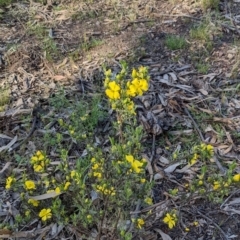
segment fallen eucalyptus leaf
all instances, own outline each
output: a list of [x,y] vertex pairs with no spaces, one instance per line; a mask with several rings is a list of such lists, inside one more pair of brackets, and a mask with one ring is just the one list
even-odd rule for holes
[[164,170],[165,173],[170,173],[174,172],[177,167],[183,163],[176,163],[172,165],[171,165],[165,169]]

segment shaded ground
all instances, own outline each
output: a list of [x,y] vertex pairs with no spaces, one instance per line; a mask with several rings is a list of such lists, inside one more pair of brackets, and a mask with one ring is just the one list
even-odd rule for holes
[[[1,141],[0,147],[4,148],[18,134],[18,139],[5,149],[11,152],[0,155],[1,173],[1,205],[5,206],[10,197],[5,192],[5,178],[11,171],[10,167],[6,167],[6,162],[12,160],[14,154],[31,154],[41,143],[37,142],[36,129],[44,128],[44,123],[34,125],[35,111],[45,111],[47,115],[52,110],[47,108],[47,98],[61,86],[65,86],[69,95],[77,93],[102,88],[102,63],[106,64],[116,72],[119,68],[119,60],[127,60],[132,66],[147,65],[151,76],[151,87],[147,95],[139,99],[138,119],[145,127],[148,136],[145,140],[145,154],[152,160],[154,173],[162,172],[174,163],[187,161],[184,154],[196,143],[204,141],[213,145],[221,166],[216,164],[216,173],[222,167],[227,168],[233,161],[237,162],[236,172],[240,173],[239,162],[240,157],[239,122],[239,66],[240,62],[239,33],[239,21],[240,3],[233,1],[221,1],[217,10],[210,10],[203,12],[201,6],[193,1],[126,1],[49,1],[45,4],[33,1],[29,3],[18,1],[6,7],[1,7],[0,36],[0,83],[2,88],[6,87],[11,93],[10,99],[4,103],[0,116]],[[239,203],[231,203],[231,199],[238,199],[240,193],[235,188],[223,200],[223,204],[214,204],[200,198],[193,198],[190,203],[169,196],[168,191],[177,187],[179,192],[185,192],[185,185],[199,172],[197,168],[190,171],[182,171],[184,165],[181,165],[157,181],[153,190],[154,210],[146,225],[146,231],[138,235],[145,239],[161,239],[157,228],[175,239],[239,239]],[[176,228],[170,231],[162,221],[163,213],[174,205],[181,211],[180,220]],[[166,44],[167,37],[171,35],[181,36],[187,41],[184,48],[174,50]],[[204,23],[207,33],[202,37],[194,37],[191,30]],[[153,142],[154,124],[158,124],[163,131]],[[182,152],[174,161],[171,155],[176,151]],[[195,221],[200,222],[197,227],[191,225]],[[26,141],[20,146],[16,145],[22,140]],[[35,133],[31,132],[31,126],[35,127]],[[153,143],[155,152],[150,151]],[[190,228],[189,232],[184,231],[186,227]],[[32,141],[35,146],[31,149]]]

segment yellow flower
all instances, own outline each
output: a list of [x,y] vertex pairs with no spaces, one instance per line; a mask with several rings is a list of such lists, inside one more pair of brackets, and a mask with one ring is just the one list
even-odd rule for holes
[[58,119],[58,122],[60,126],[63,126],[64,122],[63,123],[63,119]]
[[211,155],[215,154],[214,153],[214,147],[213,146],[208,144],[206,147],[206,149],[209,153]]
[[127,92],[126,90],[127,96],[131,96],[132,97],[136,96],[137,92],[137,90],[136,86],[135,86],[129,82],[127,82]]
[[136,223],[138,228],[141,229],[145,222],[144,221],[144,220],[140,218],[139,220],[138,218]]
[[139,162],[141,161],[135,160],[132,164],[132,168],[136,173],[140,173],[142,169],[141,168],[143,165],[143,163]]
[[110,189],[110,194],[111,196],[115,196],[116,194],[116,192],[114,188],[112,186]]
[[101,185],[103,186],[98,185],[97,184],[96,189],[99,193],[100,192],[105,195],[109,195],[114,196],[116,193],[115,189],[113,187],[109,188],[107,188],[106,184]]
[[107,96],[111,99],[116,100],[114,99],[119,99],[120,97],[120,86],[114,81],[113,81],[108,84],[109,89],[108,87],[105,92]]
[[6,184],[5,188],[8,189],[10,189],[13,182],[15,182],[16,179],[12,177],[8,177],[6,180]]
[[163,220],[164,223],[168,224],[168,226],[171,230],[176,224],[176,220],[177,222],[176,215],[177,214],[172,214],[172,215],[168,213],[167,213],[164,219]]
[[133,170],[137,173],[140,173],[142,169],[140,168],[143,166],[143,162],[141,162],[137,160],[136,161],[132,155],[126,155],[126,159],[130,164],[131,162],[131,166]]
[[177,152],[174,152],[173,154],[173,158],[174,160],[177,159],[178,155]]
[[185,230],[187,232],[191,231],[190,230],[190,229],[186,227]]
[[211,156],[213,156],[214,152],[214,147],[213,146],[208,144],[207,146],[205,143],[202,143],[200,146],[201,150],[206,153],[210,155]]
[[147,91],[148,89],[148,84],[147,80],[143,79],[142,79],[140,80],[139,81],[139,85],[142,91]]
[[229,187],[229,183],[227,182],[225,182],[223,186],[225,187]]
[[135,158],[131,155],[126,155],[126,159],[129,163],[133,163],[134,159]]
[[55,191],[51,189],[46,191],[48,192],[46,193],[50,193]]
[[135,77],[136,79],[138,75],[136,70],[137,69],[133,68],[132,72],[132,76],[133,80]]
[[72,170],[70,174],[71,178],[74,178],[76,174],[76,171],[74,169],[73,172]]
[[198,221],[195,221],[193,222],[194,226],[198,226],[199,225]]
[[143,91],[142,92],[141,85],[139,79],[135,78],[135,80],[134,78],[131,84],[136,88],[136,90],[138,95],[142,95]]
[[218,181],[214,181],[213,189],[216,190],[220,188],[220,183]]
[[29,198],[28,203],[31,204],[36,207],[39,205],[39,201],[38,200],[30,199]]
[[33,167],[35,172],[42,172],[43,171],[43,167],[41,165],[37,165],[35,163]]
[[194,165],[196,163],[199,156],[195,153],[191,160],[190,161],[190,165]]
[[144,202],[148,204],[148,205],[152,205],[152,198],[148,197],[146,198],[145,198]]
[[240,173],[237,174],[233,176],[233,181],[235,182],[239,182],[240,180]]
[[145,183],[147,181],[145,180],[147,179],[144,178],[140,179],[141,184],[142,183]]
[[147,72],[147,68],[148,67],[140,66],[138,70],[140,74],[141,73],[146,74]]
[[36,189],[36,187],[34,181],[30,180],[26,180],[28,181],[25,181],[25,189],[27,190],[31,190]]
[[97,163],[95,163],[92,167],[93,170],[95,170],[99,168],[99,164]]
[[94,172],[93,175],[93,176],[98,178],[102,178],[102,173],[98,172]]
[[87,218],[89,221],[92,220],[92,216],[91,215],[87,215]]
[[45,180],[44,183],[46,188],[48,188],[50,183],[48,180]]
[[71,183],[70,182],[66,182],[64,188],[65,191],[68,189]]
[[42,151],[37,151],[35,155],[33,157],[32,155],[31,162],[33,164],[37,162],[41,161],[45,159],[45,157]]
[[203,185],[203,181],[201,180],[199,180],[198,183],[199,186]]
[[47,209],[42,209],[39,214],[39,217],[43,220],[41,221],[46,221],[46,220],[51,218],[52,216],[51,209],[49,208]]
[[141,96],[143,93],[143,92],[148,90],[148,84],[147,80],[143,79],[134,78],[131,83],[129,81],[127,84],[128,89],[127,91],[127,95],[131,96],[135,96],[137,95]]
[[61,192],[60,188],[58,187],[56,187],[55,190],[56,194],[60,194]]
[[30,210],[26,210],[28,211],[25,211],[25,215],[26,217],[30,216]]

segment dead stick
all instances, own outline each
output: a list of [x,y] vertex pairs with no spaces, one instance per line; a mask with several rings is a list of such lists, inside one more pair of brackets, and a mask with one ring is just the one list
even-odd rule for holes
[[184,111],[192,121],[194,126],[198,133],[202,141],[204,142],[204,138],[198,126],[193,118],[187,108],[184,107]]

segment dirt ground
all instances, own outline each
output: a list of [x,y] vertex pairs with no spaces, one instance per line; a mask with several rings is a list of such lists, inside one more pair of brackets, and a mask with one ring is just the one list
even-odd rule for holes
[[[132,66],[148,66],[151,79],[150,91],[138,101],[142,107],[138,113],[138,121],[144,124],[142,116],[146,117],[151,113],[154,117],[154,123],[149,120],[146,130],[148,137],[144,140],[146,155],[151,156],[151,148],[153,141],[153,125],[157,123],[162,130],[155,140],[155,149],[153,160],[155,165],[154,172],[162,171],[172,164],[167,161],[175,150],[189,144],[190,134],[199,140],[211,143],[215,148],[215,152],[220,160],[220,169],[235,161],[237,162],[236,172],[240,173],[240,140],[239,136],[240,126],[240,94],[239,90],[240,76],[240,47],[239,43],[240,29],[240,1],[221,1],[216,9],[203,10],[197,1],[184,0],[160,1],[150,0],[90,1],[57,0],[31,1],[14,1],[9,5],[0,7],[0,88],[9,90],[10,98],[2,107],[0,113],[0,133],[13,139],[17,134],[19,139],[26,139],[27,144],[32,139],[25,130],[23,119],[27,117],[31,127],[33,120],[32,113],[37,107],[42,108],[50,96],[60,87],[64,87],[70,93],[82,92],[84,84],[94,91],[101,88],[103,76],[102,67],[104,63],[116,73],[119,69],[119,62],[124,59]],[[222,203],[213,203],[203,198],[194,197],[190,203],[169,197],[168,191],[177,185],[180,192],[184,190],[184,186],[194,174],[185,172],[177,168],[157,181],[153,189],[154,210],[147,223],[143,233],[136,235],[136,239],[196,239],[201,240],[240,239],[240,202],[235,200],[240,198],[239,188],[234,189],[224,198]],[[5,188],[5,178],[9,170],[5,164],[15,154],[22,154],[27,148],[18,148],[15,141],[8,149],[13,148],[7,157],[2,151],[11,140],[0,136],[0,199],[0,217],[2,206],[9,200]],[[178,225],[171,231],[162,220],[163,212],[172,206],[177,206],[181,213]],[[170,35],[183,37],[187,44],[185,48],[173,50],[165,42]],[[207,39],[198,39],[191,37],[191,30],[202,23],[207,23]],[[194,109],[189,116],[186,106]],[[191,226],[194,221],[199,223],[198,227]],[[184,230],[191,225],[189,232]],[[0,228],[0,237],[4,234]],[[160,230],[168,236],[160,234]],[[206,42],[211,44],[210,48]]]

